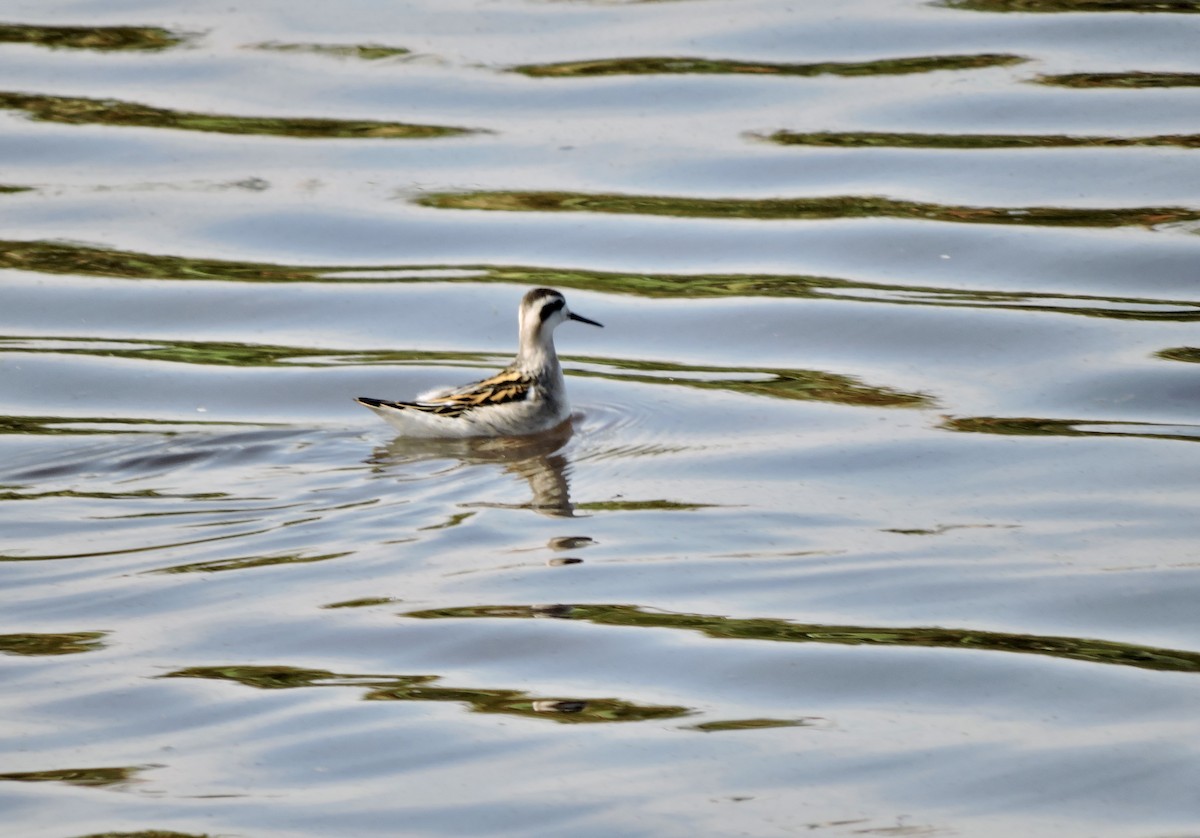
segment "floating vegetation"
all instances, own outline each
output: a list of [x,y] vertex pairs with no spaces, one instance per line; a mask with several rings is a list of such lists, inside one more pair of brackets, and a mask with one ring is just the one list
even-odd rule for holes
[[[927,407],[933,403],[926,395],[866,385],[851,376],[812,370],[773,368],[703,366],[621,359],[587,358],[589,363],[602,369],[568,370],[573,375],[611,380],[718,390],[754,396],[879,407]],[[74,354],[220,366],[259,367],[286,364],[290,366],[333,366],[440,363],[456,366],[494,364],[498,359],[487,354],[469,353],[408,351],[371,351],[337,352],[309,348],[234,343],[106,341],[100,344],[84,339],[52,339],[46,342],[0,337],[0,352],[51,354]],[[44,417],[18,417],[12,432],[26,432],[30,425],[43,426],[55,420]],[[0,433],[4,432],[4,418],[0,416]],[[439,526],[453,526],[456,520]]]
[[709,508],[714,508],[718,506],[714,504],[692,503],[674,501],[663,499],[654,500],[616,500],[582,503],[573,507],[578,510],[593,512],[612,511],[692,511]]
[[33,187],[0,184],[0,194],[12,194],[33,191]]
[[60,26],[0,24],[0,42],[30,44],[58,49],[79,49],[103,51],[158,51],[178,46],[189,40],[190,36],[157,27],[101,26]]
[[264,423],[253,423],[226,421],[210,422],[195,420],[184,422],[160,419],[116,417],[33,416],[0,415],[0,434],[57,435],[74,435],[128,433],[150,433],[171,435],[193,429],[232,426],[264,427]]
[[1182,322],[1200,320],[1200,300],[1158,300],[1143,298],[1043,292],[1017,292],[939,288],[934,286],[886,284],[808,275],[752,274],[668,274],[607,272],[541,267],[472,266],[471,270],[480,272],[453,281],[546,285],[657,298],[787,297],[793,299],[821,299],[907,305],[1052,312],[1101,318]]
[[179,670],[159,677],[170,678],[195,678],[230,681],[261,689],[280,689],[330,687],[365,688],[364,700],[391,701],[447,702],[465,704],[474,712],[527,717],[567,723],[629,722],[680,717],[692,713],[688,708],[677,706],[641,705],[614,698],[589,698],[535,697],[518,690],[454,688],[435,685],[439,677],[427,675],[351,675],[287,666],[246,666],[196,667]]
[[796,132],[781,130],[768,135],[751,134],[750,137],[784,145],[796,145],[826,147],[876,147],[954,149],[1009,149],[1032,148],[1164,146],[1200,148],[1200,134],[1123,137],[1054,135],[940,134],[877,132]]
[[321,44],[285,43],[271,41],[254,44],[249,48],[263,50],[285,52],[298,52],[325,55],[341,58],[352,58],[366,60],[378,60],[410,54],[408,49],[375,44],[355,45]]
[[363,598],[332,603],[321,606],[324,609],[356,608],[363,607],[370,607],[400,603],[401,600],[393,597],[367,597]]
[[165,493],[150,489],[121,492],[93,492],[69,489],[39,492],[24,492],[17,490],[21,487],[3,487],[0,491],[0,501],[42,500],[49,498],[62,498],[104,500],[156,500],[160,499],[205,500],[217,500],[229,497],[229,495],[219,492],[195,493]]
[[406,123],[297,117],[259,117],[210,114],[164,109],[127,101],[41,95],[0,91],[0,109],[24,110],[33,120],[68,124],[158,128],[240,135],[274,136],[300,138],[381,139],[424,139],[474,133],[473,129]]
[[[764,274],[667,274],[601,271],[567,268],[482,265],[452,266],[384,266],[354,271],[354,278],[342,278],[347,266],[299,266],[181,257],[112,250],[68,242],[0,240],[0,269],[125,279],[212,280],[243,282],[406,283],[425,281],[422,274],[434,274],[439,282],[495,283],[549,286],[658,298],[713,299],[736,297],[785,297],[793,299],[827,299],[869,303],[1052,312],[1103,318],[1182,322],[1200,320],[1200,300],[1170,300],[1078,294],[952,289],[930,286],[877,283],[810,275]],[[107,341],[108,355],[212,364],[263,364],[303,359],[332,361],[328,351],[259,345],[211,342]],[[94,342],[76,338],[31,340],[0,336],[0,349],[7,351],[55,351],[100,354]],[[396,352],[373,356],[380,363],[414,360],[481,361],[491,356]]]
[[417,528],[419,531],[433,531],[452,528],[460,525],[476,515],[475,511],[451,514],[445,521],[439,523]]
[[1155,356],[1167,360],[1178,361],[1192,363],[1200,363],[1200,347],[1176,347],[1162,350],[1156,353]]
[[956,223],[1080,227],[1152,226],[1200,220],[1200,210],[1185,207],[1087,208],[1051,207],[974,207],[899,200],[878,196],[834,196],[826,197],[741,199],[540,191],[432,192],[414,200],[419,205],[442,209],[524,212],[581,212],[723,219],[785,220],[822,220],[848,218],[901,218]]
[[[734,618],[711,615],[649,611],[630,605],[587,604],[555,605],[551,616],[603,625],[696,631],[716,639],[906,647],[935,647],[1041,655],[1096,663],[1113,664],[1153,670],[1200,673],[1200,652],[1152,647],[1084,638],[1032,635],[934,627],[871,627],[797,623],[773,618]],[[406,613],[406,617],[421,619],[536,618],[547,616],[546,606],[498,605],[425,610]]]
[[707,367],[659,362],[647,362],[624,360],[596,361],[627,372],[576,371],[576,375],[600,377],[614,380],[656,384],[666,384],[776,398],[876,407],[930,407],[934,402],[929,396],[919,393],[906,393],[888,388],[865,385],[854,377],[812,370],[740,367]]
[[816,719],[784,719],[757,718],[751,719],[716,721],[696,724],[687,729],[708,732],[772,729],[790,727],[812,727]]
[[104,631],[87,631],[70,633],[33,633],[0,635],[0,653],[24,656],[57,656],[97,651],[104,648],[102,640],[108,633]]
[[0,773],[0,781],[33,782],[58,782],[81,787],[109,787],[129,784],[137,779],[136,775],[149,768],[160,767],[153,765],[146,766],[81,768],[77,769],[56,769],[40,771]]
[[156,341],[97,341],[68,338],[47,341],[0,337],[0,351],[19,353],[77,355],[138,359],[214,366],[265,367],[292,361],[331,357],[329,352],[296,347],[220,342]]
[[835,75],[842,76],[866,76],[893,75],[1006,66],[1022,63],[1028,59],[1013,54],[977,54],[898,58],[859,62],[785,63],[755,62],[687,57],[646,57],[590,60],[515,66],[510,71],[537,78],[571,78],[609,76],[678,74],[737,74],[803,76]]
[[1106,72],[1104,73],[1079,73],[1038,76],[1034,81],[1040,84],[1077,88],[1130,88],[1134,89],[1149,88],[1200,87],[1200,73],[1170,72]]
[[1200,0],[938,0],[933,4],[955,9],[988,12],[1062,13],[1120,12],[1153,13],[1200,13]]
[[[988,529],[1003,526],[992,524],[943,524],[928,528],[886,528],[879,531],[897,534],[915,536],[932,536],[941,535],[950,531],[962,529]],[[1016,525],[1005,525],[1004,528],[1012,528]]]
[[1144,422],[1008,417],[962,417],[946,419],[941,425],[943,429],[961,432],[1027,436],[1109,437],[1122,437],[1200,442],[1200,425],[1172,424]]
[[257,556],[206,561],[172,566],[145,572],[151,574],[210,573],[234,570],[240,570],[284,564],[305,564],[340,558],[351,554],[349,551],[312,556],[298,554],[266,556]]
[[62,241],[24,241],[0,240],[0,268],[50,274],[64,274],[131,279],[211,280],[261,282],[319,281],[321,271],[310,268],[160,255],[116,250]]

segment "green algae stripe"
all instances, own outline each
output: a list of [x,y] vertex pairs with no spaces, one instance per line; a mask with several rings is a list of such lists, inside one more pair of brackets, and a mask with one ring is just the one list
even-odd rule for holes
[[623,511],[695,511],[703,509],[718,508],[719,505],[712,504],[680,502],[663,499],[649,500],[604,501],[581,503],[576,505],[574,509],[592,512]]
[[34,187],[0,184],[0,194],[13,194],[34,191]]
[[1200,363],[1200,347],[1188,347],[1175,347],[1161,350],[1155,353],[1155,356],[1162,359],[1190,363]]
[[316,366],[316,359],[327,359],[340,354],[306,348],[225,342],[154,341],[134,341],[120,340],[94,341],[74,338],[56,339],[45,342],[0,336],[0,352],[31,354],[75,355],[134,359],[214,366],[260,367],[275,366],[308,359]]
[[348,552],[338,552],[312,556],[297,554],[277,556],[256,556],[199,562],[172,566],[143,572],[149,574],[211,573],[235,570],[242,570],[286,564],[306,564],[341,558],[352,554]]
[[899,200],[878,196],[831,196],[827,197],[738,199],[541,191],[432,192],[413,200],[420,206],[443,209],[525,212],[580,212],[719,219],[786,220],[819,220],[865,218],[898,218],[957,223],[1108,228],[1124,226],[1151,226],[1200,220],[1200,210],[1180,206],[1117,208],[1025,207],[990,207],[960,206]]
[[1074,88],[1130,88],[1134,89],[1155,88],[1196,87],[1200,86],[1200,73],[1170,72],[1110,72],[1106,73],[1082,73],[1047,75],[1038,76],[1033,82],[1041,84]]
[[392,47],[376,44],[350,45],[306,43],[287,43],[271,41],[249,45],[251,49],[268,51],[306,53],[343,58],[351,58],[365,60],[380,60],[409,54],[410,50],[399,47]]
[[771,729],[790,727],[812,727],[816,720],[812,719],[789,719],[754,718],[750,719],[725,720],[696,724],[687,729],[705,732],[714,732]]
[[512,67],[510,71],[537,78],[569,78],[636,75],[685,74],[731,74],[809,76],[831,75],[844,76],[865,76],[894,75],[1008,66],[1027,61],[1022,56],[1008,54],[975,54],[968,55],[924,56],[884,59],[862,62],[788,63],[756,62],[688,57],[637,57],[520,65]]
[[1200,652],[1151,647],[1084,638],[1031,635],[935,627],[872,627],[797,623],[775,618],[734,618],[712,615],[650,611],[634,605],[606,604],[567,604],[551,606],[504,605],[435,609],[410,612],[402,616],[419,619],[441,619],[554,618],[583,621],[599,625],[670,629],[695,631],[716,639],[856,645],[950,648],[1043,655],[1059,658],[1173,672],[1200,672]]
[[[448,365],[472,366],[497,362],[495,356],[488,353],[422,351],[418,350],[369,350],[335,351],[292,346],[220,342],[107,340],[99,341],[77,338],[28,339],[0,336],[0,352],[31,354],[74,355],[118,358],[211,366],[244,367],[362,365],[443,363]],[[161,424],[156,420],[77,418],[60,420],[80,422],[117,422]],[[23,417],[32,420],[46,420],[54,417]],[[187,424],[206,424],[200,421]],[[246,423],[258,427],[259,423]],[[222,422],[217,424],[239,424]]]
[[1180,13],[1187,14],[1200,12],[1200,0],[939,0],[930,4],[948,8],[984,12],[1055,13],[1131,12],[1136,13]]
[[749,134],[749,138],[765,140],[776,144],[827,147],[873,147],[951,149],[1012,149],[1035,148],[1170,146],[1200,149],[1200,134],[1166,135],[1131,137],[1053,135],[940,134],[877,132],[796,132],[781,130],[767,135]]
[[33,633],[0,635],[0,653],[23,656],[58,656],[96,651],[104,648],[103,638],[109,633],[104,631],[86,631],[69,633]]
[[[227,494],[219,492],[189,493],[167,493],[149,489],[124,492],[88,492],[70,489],[51,491],[21,491],[27,487],[6,487],[0,487],[0,501],[44,500],[48,498],[62,498],[104,500],[144,500],[167,499],[192,500],[221,500],[231,497]],[[148,513],[141,515],[132,515],[114,516],[120,518],[153,517],[160,514],[166,515],[175,513]],[[78,635],[13,635],[17,637],[75,637]]]
[[320,282],[322,271],[333,269],[288,266],[262,263],[184,257],[124,251],[71,242],[39,240],[28,241],[0,240],[0,268],[58,275],[64,274],[129,279],[212,280],[252,282]]
[[104,767],[57,769],[27,772],[12,772],[0,773],[0,781],[31,782],[56,782],[74,786],[87,787],[109,787],[127,784],[135,781],[139,773],[148,769],[161,767],[156,765],[144,765],[140,766]]
[[472,129],[431,125],[323,118],[255,117],[197,113],[159,108],[132,102],[41,95],[13,92],[0,92],[0,109],[22,110],[33,120],[66,124],[161,128],[239,135],[275,136],[299,138],[382,139],[423,139],[475,133]]
[[177,421],[165,419],[132,418],[124,417],[101,417],[0,415],[0,435],[10,434],[29,435],[83,435],[129,433],[152,433],[169,436],[201,428],[249,427],[257,428],[272,427],[269,423],[258,423],[227,421],[216,422],[199,420]]
[[583,377],[598,377],[617,381],[689,387],[792,400],[815,401],[858,406],[920,408],[934,406],[934,400],[926,394],[904,392],[885,387],[868,385],[851,376],[814,370],[742,367],[718,367],[678,364],[656,361],[589,359],[593,364],[605,364],[608,370],[573,370],[574,374]]
[[617,698],[589,698],[550,696],[535,696],[519,690],[445,687],[438,685],[438,676],[410,675],[340,674],[324,670],[304,669],[290,666],[243,665],[235,666],[194,667],[178,670],[159,677],[168,678],[191,678],[226,681],[261,689],[283,689],[329,687],[365,688],[364,700],[381,701],[440,702],[466,704],[473,712],[514,716],[565,723],[630,722],[674,718],[689,715],[692,711],[687,707],[638,704]]
[[80,49],[102,51],[159,51],[178,46],[188,41],[191,36],[157,27],[109,26],[61,26],[0,24],[0,43],[16,43],[29,44],[58,49]]
[[392,605],[400,603],[403,600],[393,597],[365,597],[362,598],[331,603],[320,606],[323,609],[331,609],[373,607],[383,605]]
[[[652,298],[704,299],[778,297],[886,304],[1051,312],[1102,318],[1182,322],[1200,320],[1200,300],[1170,300],[1077,294],[941,288],[932,286],[877,283],[811,275],[749,274],[669,274],[599,271],[571,268],[482,265],[381,266],[352,270],[351,266],[299,266],[171,256],[114,250],[65,241],[0,241],[0,268],[38,273],[126,279],[186,280],[280,283],[407,283],[429,281],[481,284],[494,283],[557,287]],[[134,341],[111,344],[115,355],[123,352],[180,361],[190,352],[202,363],[218,363],[220,355],[246,360],[255,355],[264,363],[273,357],[297,357],[295,349],[237,344]],[[1,337],[5,351],[40,350],[47,346],[17,337]],[[96,351],[86,340],[68,338],[61,351]],[[353,278],[341,276],[352,271]]]
[[[771,368],[706,366],[624,359],[587,358],[590,369],[568,369],[568,374],[617,381],[716,390],[744,395],[876,407],[928,407],[934,403],[927,395],[865,384],[852,376],[815,370]],[[407,351],[334,351],[297,347],[229,343],[106,341],[98,344],[84,339],[53,339],[43,345],[39,340],[0,337],[0,352],[125,358],[214,366],[257,367],[278,366],[345,366],[440,363],[445,365],[489,368],[505,360],[483,353]],[[0,417],[0,433],[76,433],[75,425],[84,422],[128,422],[132,420],[57,420],[52,417]],[[267,564],[293,559],[271,559]],[[210,570],[207,566],[186,569]]]
[[1177,441],[1200,442],[1200,425],[1174,424],[1147,422],[1036,418],[1032,417],[951,417],[943,421],[939,427],[947,430],[970,433],[983,433],[1012,436],[1116,437],[1120,438],[1165,439]]

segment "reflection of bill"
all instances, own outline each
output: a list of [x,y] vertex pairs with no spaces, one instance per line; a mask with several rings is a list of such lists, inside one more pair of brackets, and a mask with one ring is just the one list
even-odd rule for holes
[[501,465],[504,471],[522,478],[528,483],[532,494],[530,502],[522,504],[479,502],[464,505],[474,507],[531,509],[542,514],[557,517],[573,517],[574,507],[570,500],[567,473],[570,464],[563,450],[573,433],[572,422],[566,422],[556,428],[537,436],[466,439],[423,439],[397,438],[384,448],[378,449],[370,461],[374,464],[391,466],[436,459],[456,459],[465,465]]

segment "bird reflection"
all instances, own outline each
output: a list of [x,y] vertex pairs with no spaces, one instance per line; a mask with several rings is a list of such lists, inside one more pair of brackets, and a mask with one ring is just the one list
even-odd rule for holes
[[464,465],[500,464],[506,472],[525,479],[532,493],[531,501],[525,504],[477,503],[470,505],[497,508],[526,508],[552,517],[574,517],[574,507],[570,499],[568,478],[569,462],[563,450],[573,433],[572,423],[568,421],[549,431],[534,436],[454,439],[421,439],[398,437],[387,446],[376,450],[371,460],[373,464],[392,466],[437,459],[456,459]]

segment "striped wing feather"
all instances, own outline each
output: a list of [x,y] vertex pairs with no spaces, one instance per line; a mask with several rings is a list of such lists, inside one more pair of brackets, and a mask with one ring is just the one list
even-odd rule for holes
[[402,403],[406,407],[434,414],[455,417],[477,407],[503,405],[527,400],[532,390],[534,379],[515,369],[507,369],[492,377],[446,394],[426,399],[416,403]]

